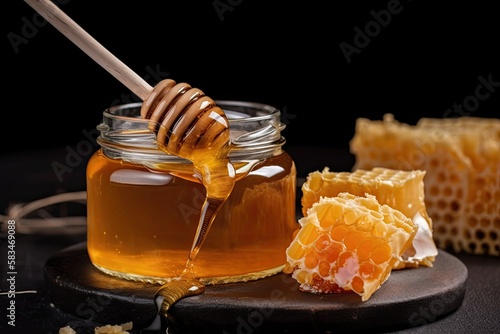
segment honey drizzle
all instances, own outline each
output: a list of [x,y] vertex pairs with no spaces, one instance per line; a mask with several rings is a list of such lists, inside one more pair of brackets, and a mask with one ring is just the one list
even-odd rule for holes
[[159,149],[169,154],[190,160],[193,164],[195,173],[194,177],[200,180],[206,189],[206,196],[200,214],[198,226],[184,270],[178,278],[161,286],[154,299],[163,298],[159,313],[164,315],[168,319],[168,311],[172,305],[182,298],[203,293],[205,285],[194,275],[194,261],[208,233],[217,213],[230,195],[235,183],[236,174],[235,169],[229,159],[230,144],[229,133],[229,123],[223,111],[215,103],[201,91],[185,83],[176,84],[172,79],[165,79],[158,84],[144,101],[141,113],[143,117],[152,120],[148,128],[156,134]]
[[163,298],[159,312],[168,321],[171,317],[168,311],[173,304],[186,297],[202,294],[205,290],[204,284],[194,275],[194,261],[203,243],[218,212],[229,196],[234,186],[236,173],[234,168],[227,156],[229,149],[226,145],[226,149],[220,150],[214,159],[209,159],[208,162],[204,159],[209,152],[203,151],[200,159],[200,154],[195,154],[188,156],[180,156],[192,161],[193,165],[206,189],[206,196],[200,212],[200,216],[198,226],[188,258],[184,269],[179,278],[162,285],[155,295],[155,301],[159,298]]
[[[222,157],[218,156],[209,163],[196,163],[197,159],[193,159],[194,169],[200,171],[201,176],[201,180],[206,189],[206,197],[200,211],[200,216],[198,226],[188,258],[184,271],[181,276],[194,277],[194,261],[203,243],[218,212],[229,196],[234,186],[236,174],[234,167],[225,153]],[[227,148],[221,152],[228,152]]]

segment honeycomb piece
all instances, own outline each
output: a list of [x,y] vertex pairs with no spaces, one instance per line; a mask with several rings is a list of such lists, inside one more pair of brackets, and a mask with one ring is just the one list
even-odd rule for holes
[[361,197],[366,193],[374,195],[380,204],[385,204],[401,212],[412,220],[419,228],[411,247],[406,250],[402,257],[403,261],[396,263],[395,269],[401,269],[407,267],[417,267],[421,265],[432,267],[438,252],[432,236],[432,221],[427,213],[424,201],[424,181],[425,171],[416,170],[410,171],[405,171],[386,168],[374,168],[370,170],[359,169],[352,172],[330,172],[328,167],[325,167],[322,172],[317,171],[310,173],[302,187],[302,212],[305,217],[309,208],[322,197],[333,197],[342,192],[347,192]]
[[388,278],[396,262],[401,260],[402,253],[411,245],[418,228],[407,216],[387,205],[380,205],[373,195],[358,196],[345,192],[333,197],[322,197],[309,208],[306,216],[298,220],[301,226],[286,252],[288,265],[293,278],[297,280],[301,291],[313,293],[337,293],[351,291],[361,296],[362,301],[368,300],[372,295]]
[[350,143],[350,148],[355,157],[354,169],[369,169],[375,167],[382,167],[405,170],[413,170],[417,169],[426,171],[425,180],[425,202],[427,211],[433,222],[433,238],[439,248],[450,249],[456,252],[500,256],[500,119],[492,119],[468,117],[441,119],[423,118],[415,126],[396,121],[392,115],[386,114],[382,121],[373,121],[363,118],[358,119],[356,123],[355,134]]

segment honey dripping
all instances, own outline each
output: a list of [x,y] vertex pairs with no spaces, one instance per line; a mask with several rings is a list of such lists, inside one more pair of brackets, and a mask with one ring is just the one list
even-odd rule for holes
[[155,133],[158,147],[165,152],[188,160],[193,163],[195,177],[206,187],[206,196],[201,209],[200,217],[197,229],[184,271],[179,278],[163,285],[157,292],[157,296],[162,296],[163,300],[160,309],[163,314],[168,317],[167,311],[171,305],[181,298],[195,294],[201,294],[204,290],[204,285],[194,276],[193,263],[219,210],[229,196],[235,184],[235,170],[228,157],[230,145],[229,122],[223,110],[210,98],[197,88],[192,88],[188,83],[177,83],[170,79],[165,79],[157,84],[144,101],[141,108],[141,116],[145,119],[150,119],[149,130]]

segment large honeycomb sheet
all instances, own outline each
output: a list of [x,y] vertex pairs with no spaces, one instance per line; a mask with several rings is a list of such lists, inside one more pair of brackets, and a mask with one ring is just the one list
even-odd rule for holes
[[354,169],[370,169],[374,167],[383,167],[404,170],[425,170],[425,202],[427,211],[433,222],[433,237],[438,247],[466,253],[500,256],[500,119],[490,119],[469,117],[442,119],[423,118],[415,126],[396,121],[392,115],[386,114],[383,120],[358,119],[356,123],[355,134],[350,143],[350,150],[355,156]]

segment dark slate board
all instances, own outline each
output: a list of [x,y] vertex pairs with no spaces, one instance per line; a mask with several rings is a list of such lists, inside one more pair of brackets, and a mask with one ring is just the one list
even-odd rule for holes
[[[172,306],[169,313],[171,317],[170,332],[192,333],[326,333],[343,331],[388,330],[399,330],[427,324],[446,316],[461,306],[465,293],[468,274],[466,266],[451,254],[440,250],[433,267],[423,267],[393,271],[387,281],[371,297],[368,301],[362,302],[360,296],[353,293],[315,295],[299,291],[297,283],[289,275],[279,274],[255,281],[208,286],[203,294],[182,299]],[[105,324],[117,324],[133,321],[135,331],[148,326],[157,318],[157,308],[154,297],[159,285],[123,280],[102,273],[91,264],[86,251],[86,243],[80,243],[63,250],[50,258],[45,265],[44,272],[51,302],[58,310],[85,320]]]

